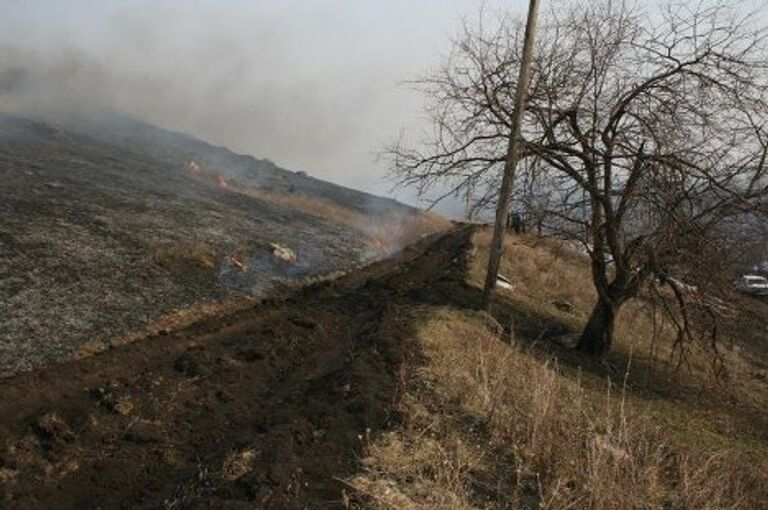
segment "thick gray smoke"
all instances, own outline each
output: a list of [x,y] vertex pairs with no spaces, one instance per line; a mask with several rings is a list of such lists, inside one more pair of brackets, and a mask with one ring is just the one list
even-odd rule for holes
[[[22,111],[109,106],[167,128],[185,132],[244,153],[268,158],[287,168],[306,171],[318,177],[381,194],[388,192],[393,184],[385,180],[385,169],[375,162],[375,154],[404,128],[418,125],[422,98],[397,82],[418,75],[434,63],[461,15],[477,11],[478,0],[362,2],[354,1],[189,1],[185,0],[91,2],[86,0],[48,1],[1,0],[4,14],[0,18],[0,109]],[[412,199],[406,192],[399,198]]]

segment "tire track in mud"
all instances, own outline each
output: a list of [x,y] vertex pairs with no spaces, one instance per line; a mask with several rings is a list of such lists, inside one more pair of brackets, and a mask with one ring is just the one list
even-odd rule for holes
[[401,321],[397,310],[412,303],[411,295],[428,294],[432,285],[461,281],[463,267],[461,253],[468,244],[472,229],[464,228],[414,244],[392,259],[375,264],[336,281],[309,288],[285,300],[209,320],[185,330],[133,344],[81,360],[55,365],[0,382],[0,508],[342,508],[343,483],[338,480],[357,471],[359,452],[367,437],[397,422],[396,405],[399,394],[398,370],[411,354],[408,339],[411,325]]

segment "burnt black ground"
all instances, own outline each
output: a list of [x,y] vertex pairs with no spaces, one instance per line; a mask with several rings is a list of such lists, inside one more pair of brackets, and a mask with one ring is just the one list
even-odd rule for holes
[[351,273],[336,281],[306,289],[287,299],[204,321],[188,329],[128,345],[81,360],[65,362],[0,381],[0,508],[343,508],[345,485],[341,480],[359,470],[358,455],[365,441],[398,422],[397,402],[402,390],[402,368],[407,359],[414,359],[411,325],[402,322],[402,308],[412,306],[431,289],[455,296],[462,292],[471,229],[464,228],[414,244],[394,258]]
[[[347,227],[219,187],[215,183],[193,178],[182,170],[190,159],[225,177],[270,192],[320,198],[378,219],[388,210],[407,216],[414,211],[404,205],[278,168],[268,161],[242,155],[111,113],[88,117],[33,120],[0,113],[0,376],[73,355],[90,342],[109,342],[155,321],[165,314],[203,303],[224,303],[240,294],[219,282],[228,268],[224,257],[234,252],[249,254],[267,252],[270,241],[284,244],[297,252],[305,274],[322,274],[355,267],[369,257],[364,238]],[[213,253],[213,268],[171,271],[156,263],[155,254],[160,250],[182,253],[199,250]],[[258,298],[271,294],[272,282],[266,278],[248,281],[247,291]]]

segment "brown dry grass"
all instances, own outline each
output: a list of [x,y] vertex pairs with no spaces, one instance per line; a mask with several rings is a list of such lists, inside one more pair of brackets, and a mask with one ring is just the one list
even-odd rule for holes
[[[512,303],[517,309],[535,314],[546,319],[570,325],[577,333],[588,318],[596,299],[587,258],[557,239],[540,239],[533,236],[508,236],[505,241],[505,255],[502,260],[501,272],[515,284],[514,290],[499,290],[505,302]],[[677,370],[678,352],[673,349],[675,333],[673,326],[660,309],[655,309],[645,299],[636,299],[629,302],[621,309],[616,326],[616,345],[614,349],[614,361],[625,363],[631,355],[638,364],[659,369],[680,382],[686,381],[692,385],[704,385],[711,391],[719,387],[712,371],[713,352],[709,345],[692,345],[687,352],[687,370]],[[749,367],[737,346],[733,345],[726,332],[722,332],[719,353],[734,379],[730,381],[732,387],[741,383],[737,373],[748,371]],[[474,241],[479,253],[471,269],[470,280],[474,285],[481,286],[490,239],[490,231],[482,231],[476,235]],[[575,313],[563,312],[555,304],[560,299],[573,305]]]
[[451,226],[451,222],[440,216],[429,212],[410,214],[391,213],[376,217],[321,199],[299,195],[283,195],[256,188],[238,188],[236,191],[269,203],[297,210],[347,227],[362,233],[369,239],[372,250],[382,255],[390,254],[407,244],[423,236],[445,230]]
[[183,274],[190,271],[198,271],[206,273],[212,273],[217,266],[217,256],[215,251],[211,248],[202,244],[191,243],[178,245],[154,247],[150,252],[153,259],[157,264],[173,274]]
[[432,212],[409,213],[394,207],[386,213],[375,215],[344,206],[329,200],[297,194],[278,193],[262,188],[245,186],[237,182],[229,182],[220,174],[210,169],[200,167],[196,162],[190,161],[183,170],[189,175],[199,180],[215,185],[232,192],[252,197],[267,203],[300,211],[306,214],[344,226],[362,233],[367,238],[370,248],[370,259],[392,254],[406,245],[417,240],[423,236],[447,230],[452,226],[452,222]]
[[693,451],[674,443],[660,426],[629,402],[622,387],[605,386],[600,391],[567,374],[552,360],[544,360],[523,348],[503,344],[485,325],[487,320],[478,313],[435,307],[402,312],[421,324],[416,337],[425,357],[424,367],[410,374],[401,408],[406,424],[373,442],[364,461],[367,471],[349,482],[368,498],[371,508],[439,508],[656,509],[748,509],[760,502],[759,495],[748,491],[755,483],[750,473],[736,470],[732,451],[710,448]]
[[[530,337],[514,345],[502,342],[483,313],[443,306],[424,306],[402,311],[401,316],[416,331],[415,341],[423,357],[410,365],[404,378],[404,396],[399,403],[403,424],[367,445],[363,472],[349,481],[370,508],[393,509],[535,508],[550,509],[765,509],[768,490],[768,439],[762,426],[766,413],[749,393],[766,393],[766,388],[747,381],[738,351],[728,353],[733,374],[731,387],[720,387],[713,383],[705,350],[695,354],[696,360],[684,373],[675,372],[671,363],[648,368],[649,355],[641,352],[653,330],[653,319],[643,304],[633,304],[621,314],[613,364],[626,363],[619,373],[575,366],[571,355],[538,348]],[[578,332],[595,299],[585,258],[559,243],[528,238],[509,238],[501,271],[515,283],[513,291],[500,291],[500,300],[519,314],[570,325]],[[488,242],[487,232],[474,238],[478,252],[468,278],[471,286],[480,287]],[[561,298],[573,304],[576,313],[562,312],[551,302]]]

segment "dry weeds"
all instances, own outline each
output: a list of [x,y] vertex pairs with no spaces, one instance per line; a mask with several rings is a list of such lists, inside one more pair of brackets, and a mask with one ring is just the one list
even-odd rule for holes
[[[589,316],[596,299],[587,257],[561,241],[554,239],[542,239],[531,236],[508,236],[505,241],[505,253],[500,271],[513,282],[514,287],[511,291],[499,290],[503,300],[512,304],[519,310],[568,325],[577,333]],[[663,311],[641,297],[623,305],[617,320],[614,359],[624,363],[632,355],[636,364],[653,369],[657,377],[660,370],[664,376],[694,386],[705,387],[709,392],[722,390],[713,372],[714,351],[708,343],[687,346],[685,370],[678,370],[679,354],[674,348],[675,329]],[[730,381],[732,389],[744,381],[737,373],[751,370],[727,331],[721,331],[718,352],[731,376]],[[474,240],[479,254],[470,272],[470,282],[476,286],[481,284],[490,240],[490,232],[484,231],[476,235]],[[557,301],[566,301],[574,307],[574,313],[560,310]],[[741,393],[750,389],[741,387],[737,390]],[[764,393],[765,388],[759,388],[757,392]],[[768,405],[768,400],[763,400],[762,404]]]
[[268,203],[286,207],[348,227],[364,234],[369,241],[372,253],[371,257],[391,254],[422,236],[446,230],[452,223],[440,216],[430,212],[385,214],[379,217],[343,206],[318,198],[299,195],[289,195],[279,194],[256,188],[239,187],[238,192],[261,200]]
[[185,244],[181,245],[155,247],[151,251],[151,256],[156,263],[171,273],[182,274],[191,270],[195,270],[207,273],[212,273],[217,266],[217,253],[211,248],[201,244]]
[[728,450],[690,452],[671,442],[663,430],[628,401],[624,389],[608,383],[599,391],[566,374],[554,360],[543,360],[522,347],[505,344],[487,328],[482,314],[431,307],[408,311],[412,319],[422,324],[416,337],[426,359],[422,368],[410,374],[401,408],[406,424],[373,442],[364,461],[366,472],[349,482],[368,499],[371,508],[436,508],[657,509],[753,509],[757,497],[744,489],[754,483],[748,474],[736,470]]
[[[406,509],[523,508],[558,509],[764,509],[768,492],[768,441],[760,425],[750,422],[752,416],[763,416],[766,388],[750,381],[748,363],[736,349],[725,350],[726,362],[732,375],[726,388],[713,380],[710,353],[706,348],[692,351],[690,365],[676,372],[669,342],[672,330],[642,300],[628,305],[618,319],[615,351],[609,363],[620,370],[580,370],[570,355],[561,360],[559,350],[538,349],[537,338],[522,338],[514,345],[502,342],[497,329],[488,326],[488,316],[467,310],[434,306],[403,310],[403,318],[412,322],[422,357],[406,376],[405,393],[400,404],[404,424],[369,444],[362,474],[349,481],[370,508]],[[586,257],[557,241],[509,237],[501,272],[513,281],[513,290],[499,290],[499,299],[522,316],[536,317],[538,321],[565,324],[578,333],[593,305],[595,298]],[[489,238],[486,232],[475,236],[476,257],[467,279],[472,287],[481,286]],[[562,299],[574,307],[568,312],[554,303]]]

